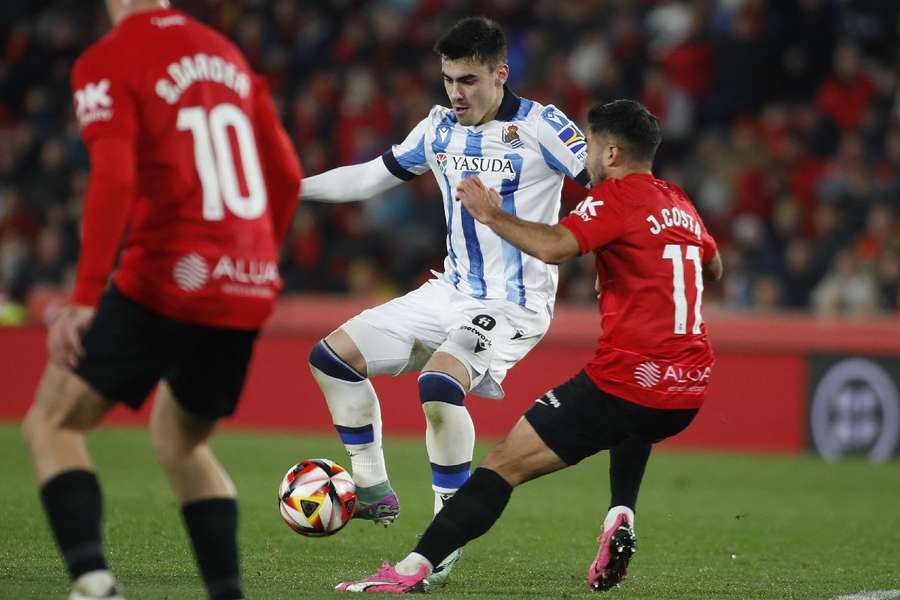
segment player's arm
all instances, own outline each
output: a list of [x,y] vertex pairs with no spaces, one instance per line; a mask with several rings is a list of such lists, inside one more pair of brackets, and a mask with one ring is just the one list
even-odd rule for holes
[[720,252],[717,250],[712,259],[702,265],[702,271],[704,279],[711,281],[718,281],[722,278],[723,272],[723,263]]
[[72,304],[95,307],[107,284],[126,225],[128,214],[136,191],[136,165],[134,144],[132,140],[117,136],[95,138],[88,146],[91,166],[89,182],[83,209],[81,225],[81,246],[74,289],[71,300]]
[[549,264],[558,264],[579,254],[580,249],[578,241],[570,230],[560,225],[550,225],[523,220],[502,210],[500,196],[496,191],[486,187],[478,177],[468,177],[463,180],[457,188],[457,197],[475,219],[492,229],[500,237],[521,250]]
[[429,169],[425,153],[425,134],[430,122],[430,116],[420,122],[408,135],[401,144],[395,145],[380,157],[365,163],[337,168],[303,180],[301,194],[301,199],[335,203],[347,202],[370,198],[412,179]]
[[702,248],[702,274],[704,279],[708,281],[716,281],[720,280],[723,274],[723,262],[715,240],[700,219],[701,233],[700,240]]
[[137,124],[135,100],[126,83],[104,53],[88,51],[75,65],[72,75],[72,88],[74,92],[76,115],[81,125],[81,135],[90,156],[90,177],[81,220],[81,248],[71,304],[95,307],[107,284],[126,226],[127,219],[137,189],[137,163],[136,152]]
[[370,198],[402,184],[405,180],[398,177],[391,172],[386,165],[382,156],[371,161],[361,164],[336,168],[302,180],[300,197],[305,200],[333,203],[343,203]]

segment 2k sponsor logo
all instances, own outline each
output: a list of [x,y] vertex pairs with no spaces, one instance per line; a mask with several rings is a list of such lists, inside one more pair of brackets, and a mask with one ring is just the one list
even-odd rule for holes
[[600,200],[594,200],[593,196],[588,196],[576,206],[573,212],[575,214],[582,218],[586,222],[597,216],[597,208],[604,205],[604,201]]
[[112,119],[112,100],[109,94],[110,82],[107,78],[95,84],[91,82],[74,94],[76,115],[81,125],[85,126],[96,121],[106,121]]

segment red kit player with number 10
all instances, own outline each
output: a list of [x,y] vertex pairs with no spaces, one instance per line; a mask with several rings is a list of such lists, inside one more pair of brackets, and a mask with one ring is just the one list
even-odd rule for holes
[[79,57],[72,74],[75,110],[91,160],[91,173],[82,222],[82,247],[73,297],[49,332],[50,359],[23,427],[49,523],[73,582],[70,600],[123,597],[106,563],[101,541],[101,492],[85,444],[85,435],[117,401],[137,409],[159,382],[150,427],[154,450],[181,504],[184,520],[209,598],[227,600],[243,599],[236,542],[237,514],[234,485],[211,453],[207,443],[218,419],[234,413],[257,335],[279,292],[278,248],[290,225],[299,194],[301,167],[263,81],[252,73],[240,51],[222,35],[170,8],[165,0],[105,0],[114,28]]

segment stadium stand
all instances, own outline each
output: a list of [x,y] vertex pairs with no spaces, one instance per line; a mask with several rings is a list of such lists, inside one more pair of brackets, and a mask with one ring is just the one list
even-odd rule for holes
[[[900,300],[900,2],[805,0],[768,2],[762,0],[644,1],[507,0],[488,2],[456,0],[331,0],[305,4],[289,0],[179,0],[173,4],[227,32],[270,83],[308,174],[372,158],[403,138],[430,106],[445,100],[431,44],[435,34],[464,14],[486,14],[504,24],[510,39],[511,87],[523,96],[558,105],[582,120],[590,103],[628,96],[642,101],[661,118],[665,137],[655,172],[687,189],[722,249],[727,275],[722,285],[711,290],[704,304],[751,312],[798,310],[826,316],[897,314]],[[68,78],[73,59],[107,26],[100,1],[46,0],[0,4],[0,322],[13,325],[43,318],[24,309],[33,295],[68,288],[77,258],[79,220],[88,164],[74,120]],[[345,293],[377,302],[420,284],[444,257],[444,225],[439,193],[431,177],[421,177],[378,198],[348,205],[301,204],[282,259],[287,292]],[[593,271],[588,256],[561,269],[560,299],[574,303],[593,303]],[[566,207],[580,200],[577,183],[566,184]]]

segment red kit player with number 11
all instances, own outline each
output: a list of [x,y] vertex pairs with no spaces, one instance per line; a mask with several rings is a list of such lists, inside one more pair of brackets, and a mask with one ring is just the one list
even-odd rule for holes
[[[183,517],[209,597],[215,600],[243,599],[236,542],[237,514],[234,485],[209,450],[208,441],[218,419],[234,413],[257,335],[279,292],[278,249],[292,219],[300,187],[301,167],[263,81],[252,73],[240,51],[222,35],[170,8],[165,0],[105,0],[114,28],[79,57],[72,74],[75,110],[91,160],[91,173],[82,222],[82,247],[73,297],[49,332],[50,359],[23,427],[49,523],[73,582],[70,600],[123,597],[106,563],[101,541],[101,492],[85,444],[85,436],[117,401],[137,409],[159,382],[150,425],[154,450],[181,504]],[[110,277],[118,251],[118,266]]]

